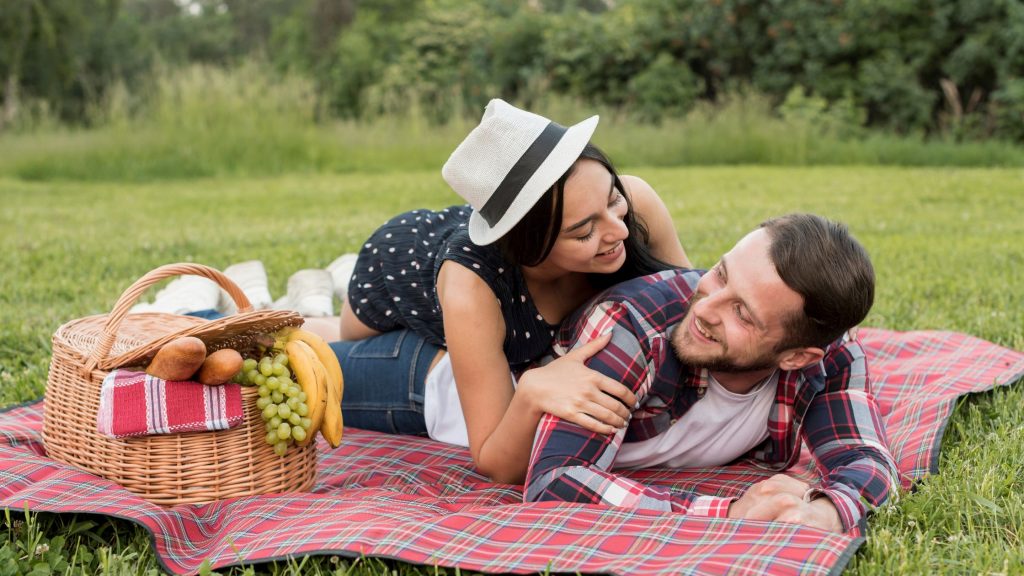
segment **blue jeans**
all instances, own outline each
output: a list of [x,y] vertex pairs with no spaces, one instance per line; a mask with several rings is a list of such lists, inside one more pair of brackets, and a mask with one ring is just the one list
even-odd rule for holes
[[183,315],[187,315],[209,320],[219,319],[225,316],[224,314],[220,312],[215,309],[203,309],[205,310],[200,310],[186,313]]
[[425,381],[432,361],[441,348],[426,341],[418,335],[408,330],[394,330],[363,340],[333,342],[329,344],[338,357],[344,375],[343,416],[345,425],[393,434],[426,435],[427,431],[423,411]]

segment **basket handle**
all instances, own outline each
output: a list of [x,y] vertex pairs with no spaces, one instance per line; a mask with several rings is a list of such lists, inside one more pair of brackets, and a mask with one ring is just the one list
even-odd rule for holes
[[103,329],[103,336],[84,365],[84,373],[88,374],[98,365],[99,361],[107,356],[114,344],[120,325],[132,306],[149,287],[166,278],[181,275],[195,275],[205,277],[213,281],[226,291],[236,304],[239,313],[249,312],[253,309],[251,303],[238,285],[220,271],[204,265],[192,263],[179,263],[160,266],[141,277],[122,293],[113,308]]

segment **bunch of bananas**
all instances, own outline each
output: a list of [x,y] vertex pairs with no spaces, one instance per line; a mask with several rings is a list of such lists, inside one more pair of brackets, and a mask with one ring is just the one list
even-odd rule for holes
[[344,384],[342,372],[337,358],[333,351],[320,336],[300,328],[286,328],[275,334],[275,339],[282,347],[288,357],[290,366],[297,382],[306,396],[306,402],[309,407],[309,417],[311,421],[307,437],[297,444],[303,445],[311,441],[318,430],[331,447],[339,446],[342,438],[343,424],[341,405]]
[[321,337],[308,331],[295,328],[286,328],[273,334],[260,337],[258,343],[259,358],[244,359],[242,370],[234,377],[237,382],[258,388],[257,406],[266,424],[266,441],[279,456],[284,456],[289,446],[295,444],[303,446],[313,441],[318,431],[333,448],[341,444],[343,428],[341,405],[343,390],[343,377],[337,357]]

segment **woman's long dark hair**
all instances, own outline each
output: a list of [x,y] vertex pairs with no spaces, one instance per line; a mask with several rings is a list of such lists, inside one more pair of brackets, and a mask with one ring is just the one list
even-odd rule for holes
[[645,222],[634,212],[631,200],[620,180],[617,172],[605,154],[594,145],[588,143],[577,160],[538,201],[517,225],[495,243],[503,257],[511,264],[523,266],[536,266],[548,257],[558,237],[562,224],[565,186],[581,159],[589,159],[599,162],[612,174],[615,188],[623,195],[628,208],[624,220],[629,236],[623,241],[627,260],[618,271],[610,274],[589,274],[590,282],[600,290],[622,281],[672,268],[670,264],[661,261],[651,254],[648,244],[650,235]]

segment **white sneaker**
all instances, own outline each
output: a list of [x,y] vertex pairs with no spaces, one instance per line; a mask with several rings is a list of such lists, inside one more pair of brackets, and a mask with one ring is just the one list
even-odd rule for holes
[[318,317],[333,316],[333,286],[330,272],[322,269],[306,269],[295,272],[289,279],[287,285],[287,294],[273,303],[273,309],[282,310],[293,310],[305,317]]
[[130,312],[155,312],[175,314],[182,314],[204,310],[216,309],[219,301],[221,289],[214,281],[199,276],[185,275],[173,280],[165,287],[157,293],[156,298],[152,304],[140,303],[133,306]]
[[153,304],[146,302],[139,302],[131,307],[128,314],[151,312],[155,311],[152,308]]
[[351,280],[358,255],[354,253],[346,253],[336,259],[325,268],[331,275],[335,294],[343,303],[347,297],[347,288]]
[[[266,309],[272,307],[273,301],[269,292],[267,275],[263,263],[258,260],[252,260],[231,265],[224,270],[224,274],[237,284],[249,300],[255,310]],[[237,307],[227,292],[222,291],[218,310],[223,313],[230,315],[237,311]]]

